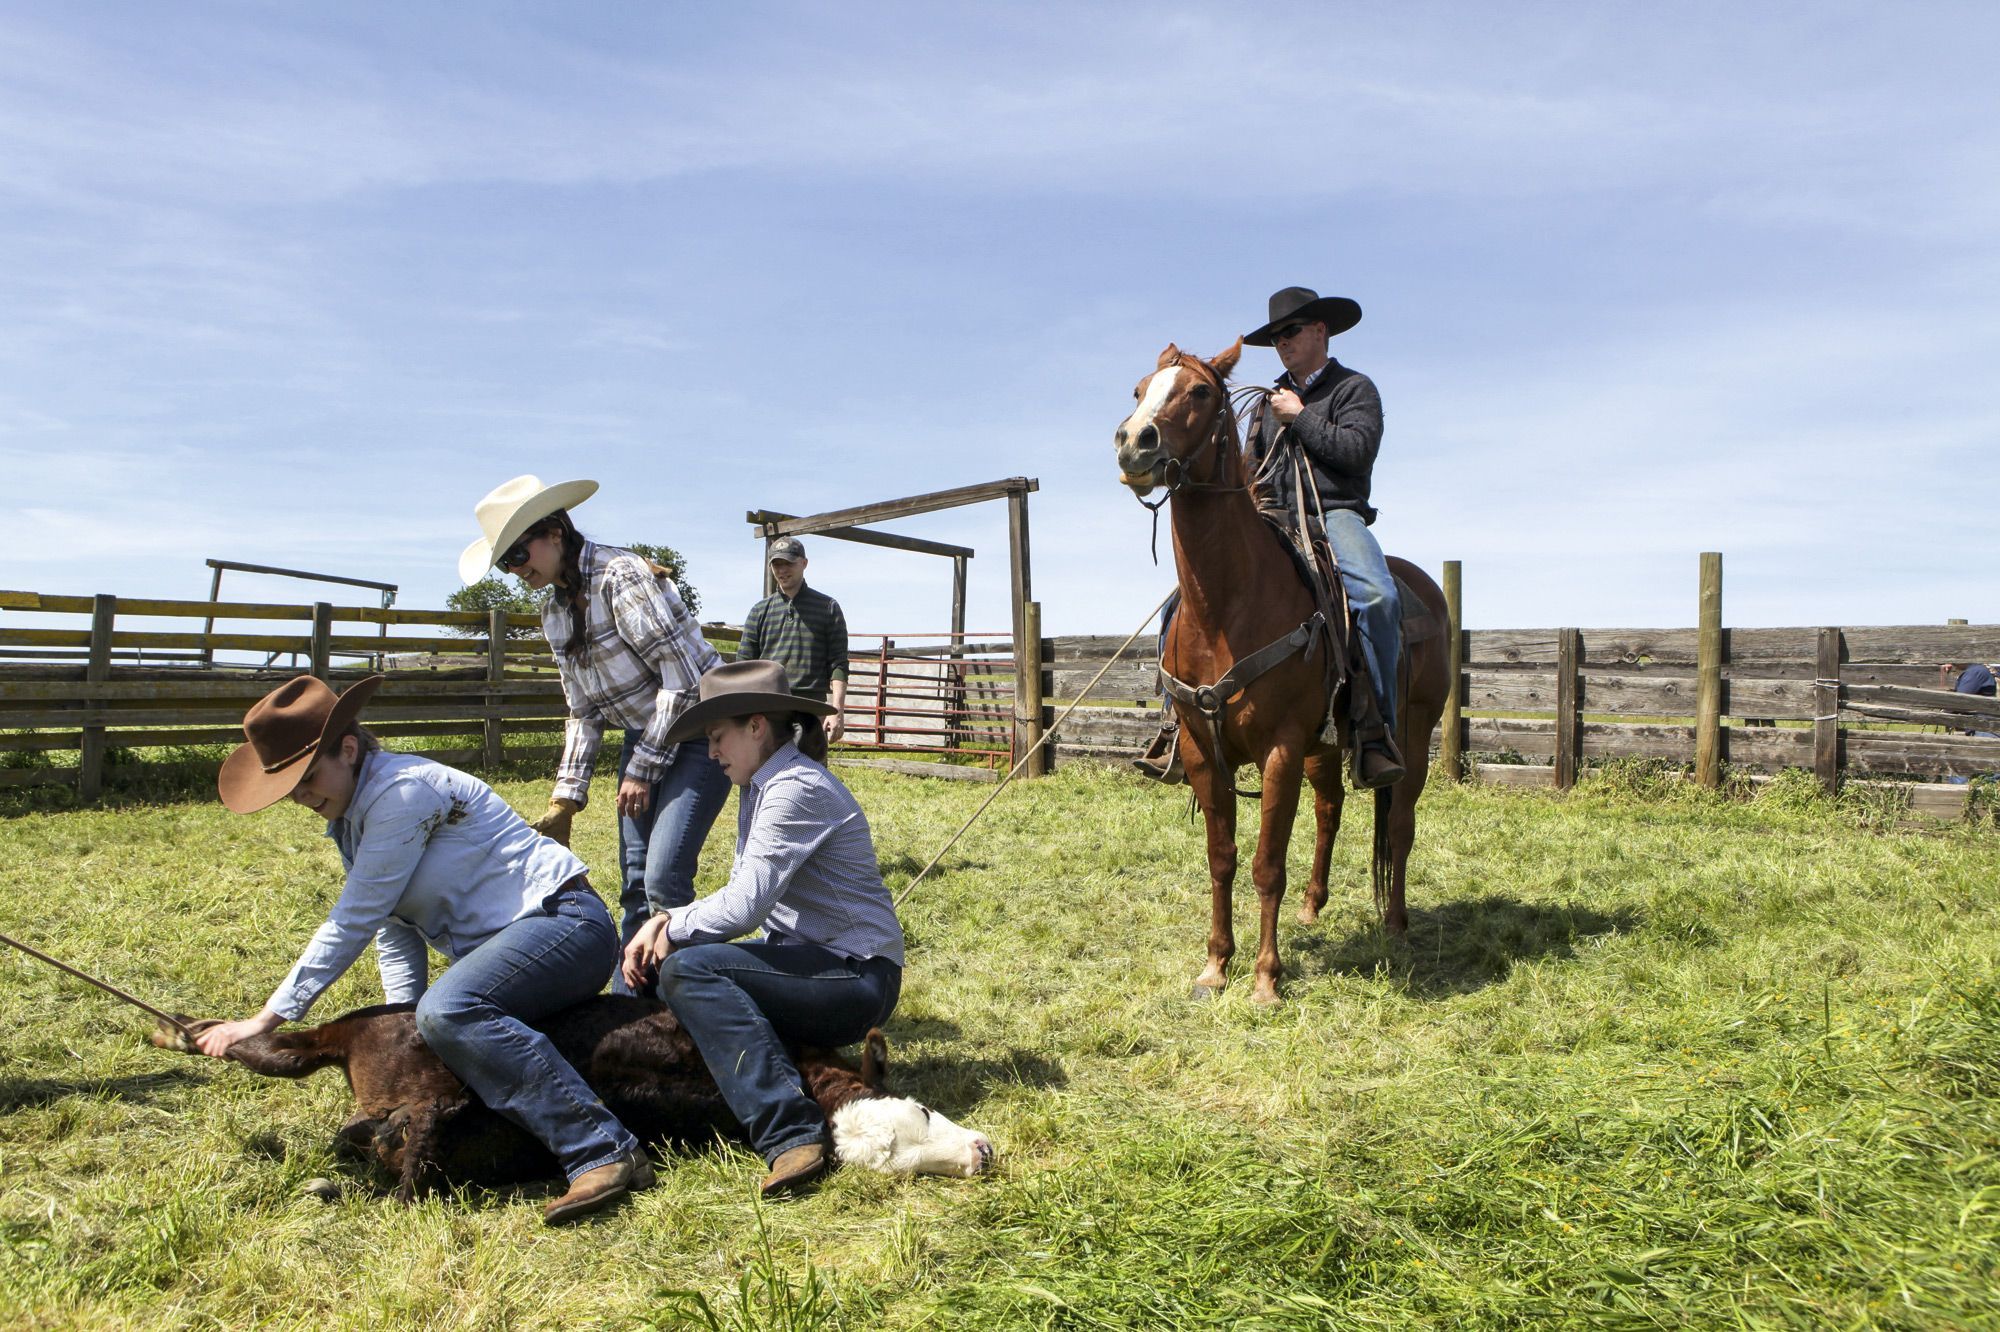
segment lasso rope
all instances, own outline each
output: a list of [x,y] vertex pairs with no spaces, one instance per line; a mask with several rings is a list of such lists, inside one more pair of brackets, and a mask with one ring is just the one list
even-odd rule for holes
[[987,798],[895,898],[893,904],[898,908],[919,883],[932,871],[950,849],[993,802],[1004,788],[1038,751],[1051,740],[1070,715],[1089,695],[1110,669],[1163,609],[1173,594],[1169,592],[1112,655],[1080,694],[1046,730],[1040,739],[1020,758]]
[[0,933],[0,942],[10,945],[56,968],[103,990],[149,1013],[175,1027],[192,1041],[196,1035],[181,1020],[107,983],[62,962],[8,936]]

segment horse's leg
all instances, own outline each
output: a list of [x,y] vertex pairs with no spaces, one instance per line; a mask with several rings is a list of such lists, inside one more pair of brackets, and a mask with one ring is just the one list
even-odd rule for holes
[[1328,899],[1330,858],[1340,825],[1344,796],[1339,751],[1320,749],[1305,759],[1305,777],[1313,788],[1315,799],[1316,837],[1311,877],[1304,894],[1298,917],[1301,924],[1315,924]]
[[1428,778],[1428,765],[1422,758],[1427,754],[1430,731],[1425,729],[1418,737],[1421,747],[1411,748],[1406,734],[1403,749],[1408,767],[1407,775],[1392,788],[1387,834],[1389,864],[1387,896],[1382,908],[1384,924],[1391,933],[1400,936],[1406,934],[1408,926],[1405,893],[1408,858],[1414,841],[1416,808]]
[[1253,878],[1259,898],[1259,937],[1251,1002],[1268,1005],[1279,1003],[1278,984],[1283,971],[1277,944],[1277,919],[1285,888],[1287,852],[1295,819],[1303,767],[1301,756],[1305,737],[1295,734],[1280,740],[1270,751],[1264,765],[1259,841],[1253,860]]
[[1237,867],[1236,824],[1236,799],[1231,788],[1232,773],[1219,773],[1215,767],[1199,756],[1197,747],[1182,744],[1184,759],[1193,748],[1197,754],[1185,764],[1188,780],[1204,813],[1211,878],[1211,925],[1207,948],[1208,963],[1194,983],[1192,998],[1211,998],[1220,994],[1227,982],[1227,969],[1235,950],[1232,919],[1232,886]]

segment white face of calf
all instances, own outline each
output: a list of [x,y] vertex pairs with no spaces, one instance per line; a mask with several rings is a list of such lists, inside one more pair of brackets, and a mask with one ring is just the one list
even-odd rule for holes
[[960,1126],[912,1099],[893,1097],[877,1097],[850,1102],[834,1114],[832,1124],[835,1153],[841,1164],[896,1174],[936,1174],[971,1178],[989,1168],[994,1150],[987,1136]]

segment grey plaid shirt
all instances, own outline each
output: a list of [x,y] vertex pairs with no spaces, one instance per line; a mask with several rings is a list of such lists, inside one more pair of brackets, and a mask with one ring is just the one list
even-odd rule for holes
[[661,779],[675,756],[661,741],[679,715],[694,702],[700,676],[721,661],[669,579],[654,576],[650,564],[632,552],[586,541],[578,561],[586,592],[586,649],[579,660],[568,655],[572,614],[551,597],[543,612],[543,632],[554,654],[570,713],[553,796],[585,804],[605,722],[642,732],[626,774],[651,783]]

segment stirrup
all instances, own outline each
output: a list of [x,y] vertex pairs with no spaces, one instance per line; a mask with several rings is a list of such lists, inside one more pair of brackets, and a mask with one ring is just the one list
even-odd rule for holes
[[1392,786],[1408,775],[1403,758],[1394,740],[1383,727],[1376,726],[1356,735],[1350,759],[1350,775],[1353,786],[1359,790],[1375,790]]
[[1130,760],[1133,767],[1149,778],[1165,785],[1174,785],[1186,780],[1178,748],[1177,740],[1179,728],[1177,720],[1170,711],[1158,732],[1144,754]]

